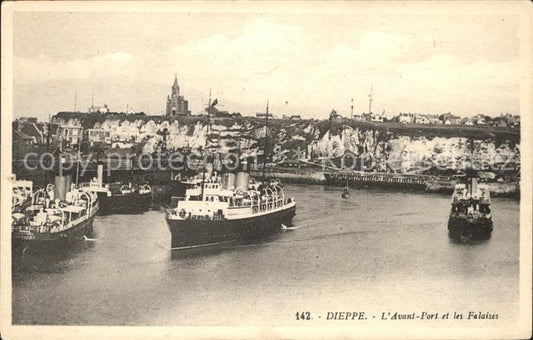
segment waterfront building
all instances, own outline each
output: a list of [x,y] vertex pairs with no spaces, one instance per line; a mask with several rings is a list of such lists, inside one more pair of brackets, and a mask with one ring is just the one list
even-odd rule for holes
[[37,123],[37,118],[35,117],[21,117],[17,119],[16,122],[20,124],[33,123]]
[[13,146],[28,146],[36,144],[36,142],[35,138],[27,135],[22,132],[17,130],[13,130]]
[[83,133],[82,135],[83,128],[78,126],[62,126],[60,135],[62,140],[63,141],[67,142],[69,146],[77,145],[82,141]]
[[180,89],[177,78],[177,74],[176,73],[170,96],[167,96],[166,111],[166,116],[189,115],[192,113],[188,109],[188,101],[184,99],[184,98],[180,93]]
[[91,144],[96,143],[102,143],[100,142],[110,143],[110,131],[96,128],[86,129],[85,134],[86,138]]
[[13,130],[20,132],[17,137],[24,141],[25,145],[28,140],[26,137],[30,137],[32,141],[32,144],[41,145],[48,143],[53,144],[56,139],[58,131],[58,124],[39,123],[34,119],[19,119],[13,122],[12,126]]

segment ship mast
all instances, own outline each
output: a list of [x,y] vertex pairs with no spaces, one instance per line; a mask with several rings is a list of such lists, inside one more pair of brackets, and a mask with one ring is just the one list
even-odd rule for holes
[[208,111],[207,130],[207,134],[205,142],[204,151],[205,165],[204,163],[202,175],[201,193],[202,201],[205,199],[204,196],[204,187],[206,171],[207,163],[207,152],[206,154],[210,133],[210,124],[211,104],[211,88],[209,94]]
[[268,124],[269,106],[268,99],[267,102],[266,110],[265,123],[265,137],[263,157],[263,169],[262,176],[263,186],[265,186],[266,172],[267,155],[268,141]]
[[[47,126],[46,145],[46,152],[49,153],[50,139],[50,128],[51,114],[49,114]],[[45,170],[45,188],[48,184],[48,170]]]
[[372,96],[372,85],[370,89],[369,100],[369,112],[367,113],[371,114],[372,112],[371,108],[373,99]]
[[[79,167],[81,156],[81,143],[82,142],[78,143],[77,161],[76,168],[76,187],[78,187],[79,171]],[[67,190],[70,190],[70,188],[67,188]]]

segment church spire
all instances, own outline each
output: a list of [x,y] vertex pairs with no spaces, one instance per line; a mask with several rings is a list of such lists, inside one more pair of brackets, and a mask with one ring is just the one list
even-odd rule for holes
[[177,78],[177,74],[176,72],[174,82],[172,88],[172,96],[179,96],[179,92],[180,92],[179,86]]

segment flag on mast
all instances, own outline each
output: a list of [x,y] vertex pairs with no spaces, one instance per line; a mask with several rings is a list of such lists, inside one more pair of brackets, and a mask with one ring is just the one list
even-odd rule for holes
[[218,100],[216,99],[212,102],[211,107],[213,107],[218,104]]

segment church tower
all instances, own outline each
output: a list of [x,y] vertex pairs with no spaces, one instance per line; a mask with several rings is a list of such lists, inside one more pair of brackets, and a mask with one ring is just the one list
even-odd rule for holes
[[180,90],[177,78],[177,74],[176,73],[170,96],[167,96],[166,115],[167,116],[186,115],[190,115],[190,111],[188,109],[188,101],[184,99],[184,97],[180,95]]

